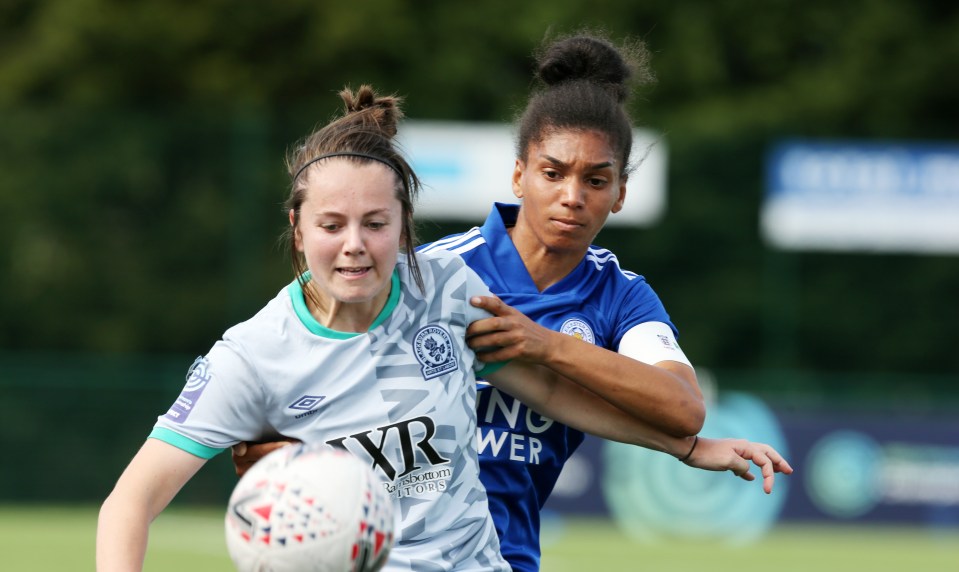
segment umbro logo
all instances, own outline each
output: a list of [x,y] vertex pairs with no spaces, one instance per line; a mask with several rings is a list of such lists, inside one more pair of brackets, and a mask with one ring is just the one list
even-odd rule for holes
[[319,405],[325,398],[325,396],[307,395],[303,395],[287,407],[293,410],[302,411],[304,412],[293,416],[297,419],[316,413]]

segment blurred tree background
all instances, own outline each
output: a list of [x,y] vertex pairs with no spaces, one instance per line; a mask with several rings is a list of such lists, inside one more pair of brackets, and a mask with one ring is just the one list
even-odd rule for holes
[[[0,351],[1,414],[19,420],[10,438],[28,438],[45,423],[62,426],[121,415],[119,408],[92,409],[94,397],[141,403],[114,392],[160,388],[159,406],[148,408],[118,454],[128,457],[178,390],[193,355],[204,353],[227,327],[250,315],[292,278],[277,239],[287,219],[279,209],[287,189],[282,156],[295,141],[338,110],[338,89],[365,83],[405,96],[407,115],[414,119],[510,122],[532,86],[532,52],[547,33],[562,34],[586,27],[647,42],[658,82],[640,91],[631,108],[638,125],[664,133],[669,152],[668,205],[665,217],[651,228],[605,229],[596,242],[616,250],[624,267],[644,274],[666,303],[692,362],[722,373],[719,380],[788,399],[870,401],[931,407],[956,402],[959,367],[959,256],[776,252],[762,243],[758,224],[766,149],[781,137],[955,142],[959,135],[959,5],[935,0],[772,0],[760,3],[735,0],[544,2],[457,2],[393,0],[252,2],[160,0],[7,0],[0,5]],[[71,397],[43,422],[29,420],[39,389],[61,388]],[[472,224],[424,221],[420,237],[429,240]]]

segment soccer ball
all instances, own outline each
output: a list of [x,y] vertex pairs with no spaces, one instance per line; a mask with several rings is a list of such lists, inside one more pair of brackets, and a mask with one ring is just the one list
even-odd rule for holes
[[226,542],[230,556],[239,572],[374,572],[384,565],[394,542],[394,521],[392,500],[370,467],[348,452],[320,444],[308,445],[300,443],[278,449],[265,456],[246,472],[235,487],[230,498],[225,520]]

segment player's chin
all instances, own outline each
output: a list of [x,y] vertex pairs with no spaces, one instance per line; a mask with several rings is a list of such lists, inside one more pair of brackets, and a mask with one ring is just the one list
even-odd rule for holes
[[584,248],[588,247],[593,237],[581,227],[574,229],[554,232],[549,245],[550,250],[560,252],[568,251],[577,253]]

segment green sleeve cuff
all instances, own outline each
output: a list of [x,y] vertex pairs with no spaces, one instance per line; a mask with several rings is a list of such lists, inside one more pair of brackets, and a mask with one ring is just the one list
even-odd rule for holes
[[225,450],[206,446],[166,428],[160,427],[155,427],[148,437],[160,440],[193,455],[203,459],[210,459]]
[[490,374],[494,373],[499,370],[506,365],[509,361],[504,361],[502,362],[494,362],[485,364],[476,374],[477,377],[484,377]]

